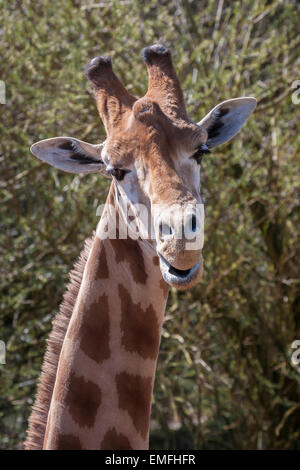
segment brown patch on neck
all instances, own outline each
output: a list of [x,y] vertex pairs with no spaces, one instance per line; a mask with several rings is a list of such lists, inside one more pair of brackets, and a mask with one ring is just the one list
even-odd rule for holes
[[79,334],[81,337],[80,345],[82,350],[92,359],[99,363],[110,357],[109,340],[109,333],[110,331],[109,326],[110,322],[109,317],[109,313],[108,296],[104,293],[99,299],[97,303],[91,304],[90,308],[85,313],[84,318],[84,322],[82,326],[82,330]]
[[96,271],[94,276],[95,280],[100,279],[107,279],[109,276],[109,272],[108,268],[106,252],[104,243],[97,237],[95,237],[95,241],[93,247],[93,255],[96,259],[95,265],[96,267]]
[[93,242],[95,234],[85,241],[85,245],[70,274],[70,282],[68,286],[58,313],[54,319],[51,333],[47,342],[47,347],[42,368],[42,373],[39,382],[36,397],[29,420],[29,425],[27,433],[27,438],[24,444],[26,450],[38,450],[42,449],[50,405],[52,397],[60,353],[72,313],[76,302],[82,279],[84,270]]
[[149,428],[150,415],[152,391],[152,378],[145,378],[138,375],[133,375],[123,372],[116,376],[117,389],[119,400],[119,407],[124,410],[127,411],[132,419],[133,423],[137,430],[145,440],[147,436]]
[[101,403],[101,391],[97,384],[90,381],[86,381],[83,377],[77,377],[74,372],[71,375],[65,402],[74,421],[81,427],[86,427],[91,428],[94,424],[96,416],[96,413]]
[[160,341],[160,332],[157,317],[152,305],[151,305],[145,310],[142,309],[140,303],[136,304],[132,301],[130,294],[124,286],[119,285],[119,294],[121,302],[121,308],[122,316],[121,320],[122,340],[122,344],[128,352],[135,352],[145,359],[149,358],[156,359],[157,357]]
[[121,433],[117,433],[116,429],[114,428],[113,428],[106,433],[100,446],[100,450],[134,450],[131,446],[127,437]]
[[55,440],[54,447],[57,450],[82,450],[81,442],[80,441],[78,437],[70,434],[58,434]]
[[80,347],[87,356],[98,363],[102,362],[110,357],[109,339],[110,327],[108,296],[104,293],[96,302],[91,304],[87,307],[83,305],[79,307],[82,311],[77,311],[78,321],[73,322],[67,336],[73,339],[80,338]]
[[158,256],[154,256],[153,258],[153,262],[154,266],[159,266],[159,260]]
[[163,291],[165,296],[167,296],[169,292],[170,287],[169,286],[164,280],[163,278],[159,281],[160,287]]
[[121,263],[125,261],[129,263],[133,279],[136,283],[141,284],[145,284],[149,275],[146,272],[142,249],[141,248],[137,240],[133,240],[129,238],[125,239],[111,239],[110,241],[114,251],[117,263]]

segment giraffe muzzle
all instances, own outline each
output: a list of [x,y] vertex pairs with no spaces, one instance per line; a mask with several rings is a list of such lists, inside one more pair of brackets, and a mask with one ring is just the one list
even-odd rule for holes
[[164,279],[169,285],[178,289],[183,290],[188,289],[194,286],[199,281],[202,276],[203,270],[203,262],[202,255],[200,255],[199,259],[191,268],[183,270],[178,269],[173,266],[158,252],[160,264],[160,268]]

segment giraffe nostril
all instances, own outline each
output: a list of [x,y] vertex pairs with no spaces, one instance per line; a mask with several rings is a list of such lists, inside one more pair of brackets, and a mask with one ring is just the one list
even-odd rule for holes
[[160,221],[159,228],[160,236],[162,237],[172,235],[173,232],[171,227],[167,223],[161,222]]
[[195,232],[197,228],[197,221],[196,216],[194,213],[192,216],[192,231]]

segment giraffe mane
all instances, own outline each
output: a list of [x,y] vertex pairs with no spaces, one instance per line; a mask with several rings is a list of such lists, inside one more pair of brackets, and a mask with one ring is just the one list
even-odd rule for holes
[[75,263],[70,275],[70,280],[63,298],[60,308],[53,321],[51,332],[47,341],[47,347],[42,367],[42,372],[39,381],[35,400],[29,420],[29,425],[27,433],[27,437],[24,444],[25,449],[30,450],[42,450],[44,438],[46,428],[48,415],[54,387],[59,359],[63,343],[76,301],[82,280],[84,270],[95,236],[95,231],[92,236],[84,241],[84,247]]

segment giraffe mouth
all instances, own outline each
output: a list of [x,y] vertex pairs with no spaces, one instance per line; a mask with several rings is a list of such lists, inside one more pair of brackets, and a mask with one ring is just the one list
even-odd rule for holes
[[164,280],[170,285],[177,288],[182,289],[187,289],[193,286],[197,283],[200,278],[202,274],[202,257],[198,260],[196,264],[189,269],[183,270],[178,269],[173,266],[158,252],[160,263],[160,267]]

